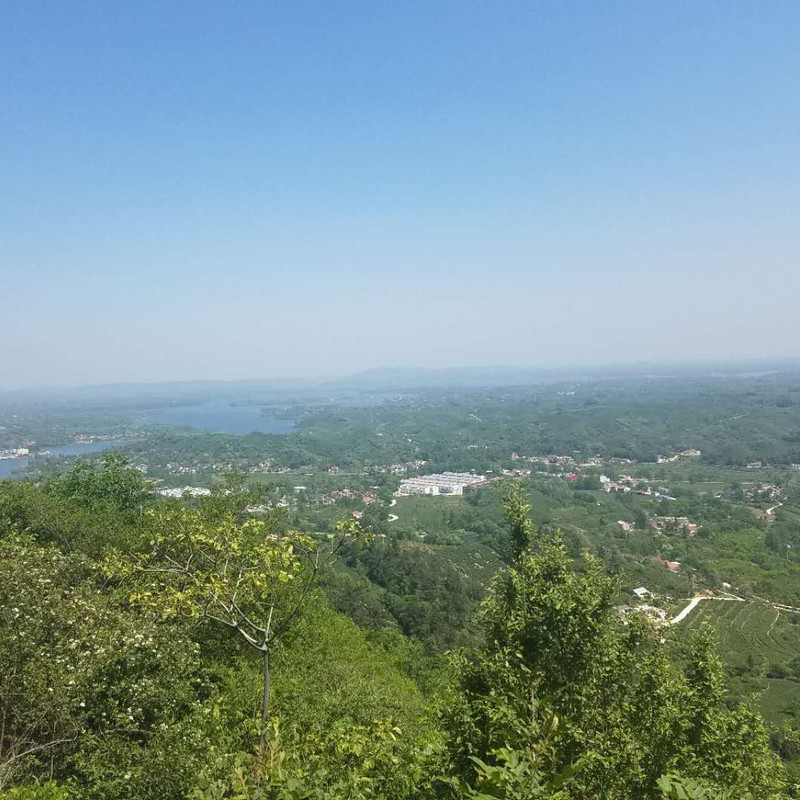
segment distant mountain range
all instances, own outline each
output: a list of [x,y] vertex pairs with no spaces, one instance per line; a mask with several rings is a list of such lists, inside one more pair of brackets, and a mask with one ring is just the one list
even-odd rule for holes
[[50,401],[61,399],[72,401],[84,400],[91,403],[190,400],[202,397],[247,397],[285,395],[307,396],[350,390],[358,392],[436,387],[488,387],[515,386],[610,379],[643,378],[756,377],[779,373],[795,373],[800,371],[800,361],[741,361],[724,363],[716,362],[672,363],[645,362],[585,367],[533,368],[506,366],[481,366],[450,368],[373,368],[336,378],[320,378],[216,380],[111,384],[70,387],[41,387],[4,392],[0,391],[0,399],[13,402]]
[[435,369],[389,368],[368,369],[334,381],[335,384],[375,388],[403,388],[434,386],[505,386],[588,380],[652,377],[657,378],[681,377],[751,377],[782,372],[796,372],[800,367],[800,362],[743,362],[669,363],[645,362],[587,367],[541,368],[528,368],[504,366],[483,366]]

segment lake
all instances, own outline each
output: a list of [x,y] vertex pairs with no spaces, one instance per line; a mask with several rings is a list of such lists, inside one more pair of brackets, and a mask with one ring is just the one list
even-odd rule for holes
[[[262,415],[261,410],[267,405],[232,405],[231,399],[216,399],[208,402],[191,405],[174,405],[150,410],[138,421],[137,425],[164,425],[188,427],[199,431],[240,435],[246,435],[254,432],[270,434],[288,434],[296,428],[293,420],[277,419]],[[91,443],[41,447],[54,455],[71,457],[100,452],[116,447],[123,446],[126,442],[97,442]],[[15,471],[24,469],[30,462],[30,458],[0,460],[0,479],[12,476]]]
[[[113,442],[101,442],[61,445],[49,446],[43,444],[42,449],[48,451],[53,456],[73,457],[81,455],[100,452],[117,447],[123,446],[126,442],[111,441]],[[0,479],[10,477],[15,471],[24,469],[31,461],[30,457],[7,459],[0,460]]]
[[198,431],[244,435],[256,432],[270,434],[286,434],[292,432],[295,427],[294,421],[286,419],[277,419],[262,415],[261,410],[268,406],[256,405],[232,405],[230,399],[217,399],[192,405],[180,405],[164,407],[151,410],[137,423],[141,425],[165,425],[189,427]]

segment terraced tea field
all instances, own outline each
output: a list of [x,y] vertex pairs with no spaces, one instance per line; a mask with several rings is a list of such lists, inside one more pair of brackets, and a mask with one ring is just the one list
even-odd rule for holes
[[744,695],[758,691],[762,692],[761,705],[763,713],[773,722],[779,724],[793,711],[800,714],[800,670],[796,666],[800,653],[800,617],[792,612],[780,611],[763,603],[709,600],[700,603],[680,625],[681,629],[689,631],[706,622],[714,626],[718,633],[720,651],[731,679],[731,687],[735,695]]
[[438,557],[450,563],[466,576],[476,580],[485,588],[503,565],[496,553],[490,548],[478,543],[467,542],[456,546],[437,546],[435,550]]

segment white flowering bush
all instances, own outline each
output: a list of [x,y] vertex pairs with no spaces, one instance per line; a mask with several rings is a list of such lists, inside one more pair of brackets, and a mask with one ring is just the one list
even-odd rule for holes
[[168,786],[188,781],[203,753],[216,690],[200,663],[199,646],[177,625],[167,624],[131,609],[123,593],[102,591],[88,561],[83,556],[68,556],[52,548],[43,548],[22,537],[8,537],[0,542],[0,703],[0,790],[31,777],[68,777],[84,797],[134,796],[155,798],[169,796]]

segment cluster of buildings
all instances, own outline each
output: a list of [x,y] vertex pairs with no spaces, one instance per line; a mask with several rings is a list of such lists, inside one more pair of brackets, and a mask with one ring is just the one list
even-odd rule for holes
[[[627,493],[632,492],[635,494],[660,499],[674,500],[676,498],[671,495],[667,494],[667,490],[663,486],[659,489],[654,489],[648,486],[649,480],[642,478],[634,478],[627,476],[622,476],[616,481],[612,481],[608,476],[602,475],[599,477],[601,490],[608,493],[615,492]],[[573,480],[577,479],[578,475],[568,475],[568,479]]]
[[488,482],[485,476],[472,473],[466,473],[444,472],[444,473],[414,477],[402,481],[399,488],[395,494],[397,496],[422,495],[463,495],[465,491],[471,490],[487,484]]
[[[568,466],[575,465],[576,461],[572,456],[564,455],[548,455],[544,456],[536,456],[528,457],[524,459],[534,464],[538,464],[548,466]],[[523,459],[517,452],[513,452],[511,455],[511,461],[517,461]]]
[[211,496],[211,490],[201,487],[196,487],[186,486],[181,488],[163,488],[156,490],[159,495],[166,497],[179,499],[185,496],[196,497],[207,496]]
[[[202,471],[221,472],[229,472],[241,467],[233,462],[223,461],[217,462],[197,462],[191,463],[169,462],[163,465],[167,472],[177,475],[195,475]],[[271,459],[266,459],[248,470],[250,473],[271,472],[281,473],[290,471],[288,467],[284,468],[270,469]]]
[[742,483],[741,485],[747,501],[755,501],[757,492],[760,496],[760,499],[779,500],[783,499],[784,495],[783,489],[777,485],[772,483],[763,483],[759,484],[749,483]]
[[22,458],[30,455],[30,450],[26,446],[21,448],[16,448],[0,450],[0,460],[19,458]]
[[644,485],[651,483],[649,479],[641,477],[634,477],[627,475],[620,475],[618,479],[618,483],[630,486],[631,488],[637,487],[644,488]]
[[356,500],[360,499],[364,505],[370,505],[378,502],[378,496],[372,492],[358,492],[348,489],[343,489],[339,490],[334,490],[326,494],[320,495],[318,501],[320,504],[328,506],[336,504],[340,500]]
[[689,533],[695,533],[699,527],[697,524],[691,522],[687,517],[665,516],[658,516],[650,519],[649,524],[654,528],[661,531],[676,530],[683,530]]
[[[657,516],[649,520],[649,525],[659,531],[675,531],[682,530],[693,535],[699,529],[698,525],[690,521],[687,517],[667,516]],[[637,532],[637,527],[634,523],[623,520],[618,520],[616,524],[619,529],[626,533]]]
[[552,454],[540,456],[534,456],[526,457],[522,456],[517,452],[512,452],[510,457],[512,461],[524,460],[534,464],[549,467],[554,467],[571,468],[575,467],[586,468],[597,468],[601,467],[605,464],[623,464],[628,465],[636,463],[631,459],[618,457],[604,458],[598,455],[590,457],[580,463],[574,455]]
[[289,508],[291,504],[284,496],[281,499],[277,500],[274,504],[270,502],[266,503],[249,505],[244,509],[247,513],[256,514],[262,514],[270,512],[275,508]]
[[426,460],[415,459],[402,463],[376,466],[376,470],[380,473],[398,474],[404,474],[411,470],[416,470],[427,464]]
[[615,482],[605,475],[601,475],[599,478],[602,490],[608,492],[621,492],[626,493],[634,491],[638,494],[651,495],[655,493],[646,485],[650,483],[649,479],[625,475],[621,475]]
[[681,458],[696,458],[701,456],[703,454],[699,449],[691,448],[680,452],[679,452],[672,456],[659,456],[656,463],[661,464],[672,463],[677,461]]
[[639,603],[638,605],[622,605],[614,607],[617,615],[623,624],[627,624],[633,616],[638,615],[643,616],[650,620],[658,626],[666,626],[668,623],[667,613],[664,609],[654,606],[651,601],[654,599],[654,594],[645,587],[639,587],[632,590],[631,592]]
[[668,625],[668,620],[666,611],[650,604],[645,603],[637,606],[631,606],[623,605],[615,607],[618,618],[627,626],[632,616],[638,615],[643,616],[650,620],[659,626],[664,626]]
[[[593,456],[579,463],[575,456],[553,454],[549,455],[525,457],[513,451],[510,457],[512,461],[524,460],[540,466],[570,468],[576,467],[585,468],[598,468],[608,464],[630,465],[637,462],[629,458],[613,457],[604,459],[600,456]],[[675,462],[682,458],[699,458],[702,454],[700,449],[691,448],[679,452],[672,456],[660,456],[656,459],[658,464],[665,464]],[[642,479],[631,479],[641,481]],[[800,465],[796,465],[799,470]]]
[[172,462],[168,462],[165,466],[168,471],[173,474],[196,474],[198,471],[198,467],[191,465],[183,464]]
[[[740,492],[734,488],[715,494],[716,498],[732,501],[742,500],[751,505],[751,509],[755,515],[762,519],[770,521],[774,520],[776,510],[783,505],[783,501],[785,497],[785,490],[773,483],[764,483],[742,482]],[[760,508],[758,504],[765,504],[773,503],[772,507],[765,509]]]
[[529,477],[532,471],[530,469],[520,468],[515,468],[511,469],[503,469],[501,474],[505,477]]
[[631,491],[632,487],[621,482],[612,481],[607,475],[600,475],[599,479],[602,490],[608,493],[613,492],[620,492],[627,493]]

